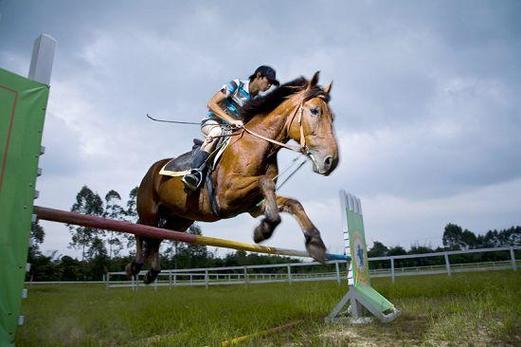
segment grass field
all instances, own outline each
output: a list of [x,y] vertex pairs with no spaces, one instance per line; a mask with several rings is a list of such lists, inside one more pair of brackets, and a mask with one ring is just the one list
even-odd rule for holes
[[373,285],[402,311],[401,317],[389,324],[374,322],[367,325],[350,325],[345,323],[327,324],[322,320],[346,291],[346,284],[340,286],[335,282],[295,283],[290,285],[286,283],[242,286],[163,288],[145,288],[133,293],[130,289],[107,289],[100,285],[29,286],[29,297],[22,304],[26,322],[17,332],[16,346],[220,346],[222,342],[240,336],[249,335],[289,323],[295,323],[290,327],[267,336],[252,337],[241,344],[256,346],[376,346],[503,345],[521,345],[521,271],[502,271],[498,272],[456,274],[452,276],[422,276],[399,278],[393,286],[388,279],[373,279]]

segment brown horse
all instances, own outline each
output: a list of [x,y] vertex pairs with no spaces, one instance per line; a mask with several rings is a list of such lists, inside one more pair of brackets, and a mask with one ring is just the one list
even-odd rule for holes
[[[177,178],[163,176],[158,173],[169,159],[164,159],[153,164],[140,184],[137,199],[138,223],[181,231],[185,231],[195,221],[211,222],[248,212],[254,217],[265,215],[254,231],[253,239],[257,243],[270,238],[275,228],[281,222],[280,211],[292,214],[300,225],[304,234],[307,251],[315,260],[326,261],[326,249],[319,232],[308,217],[299,201],[275,194],[275,178],[278,174],[277,152],[291,139],[301,144],[299,150],[311,158],[314,172],[327,176],[336,168],[338,161],[338,149],[333,127],[333,115],[328,104],[331,84],[323,88],[318,85],[318,71],[309,82],[303,77],[278,87],[272,92],[249,102],[241,112],[244,119],[244,129],[237,130],[223,154],[217,167],[211,174],[219,210],[217,216],[212,210],[206,186],[195,192],[185,192],[183,181]],[[149,259],[151,268],[145,277],[145,283],[152,283],[160,272],[159,255],[160,240],[136,238],[137,251],[135,260],[127,265],[126,271],[129,276],[135,276],[140,270],[145,260]],[[143,254],[143,240],[146,246]]]

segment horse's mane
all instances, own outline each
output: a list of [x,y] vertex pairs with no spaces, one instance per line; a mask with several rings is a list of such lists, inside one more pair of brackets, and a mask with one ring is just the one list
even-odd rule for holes
[[[257,115],[266,115],[272,111],[284,101],[291,96],[305,89],[308,85],[309,81],[303,77],[300,77],[292,81],[286,83],[275,89],[271,92],[263,96],[252,99],[245,104],[241,110],[240,113],[244,123],[246,123]],[[308,100],[315,97],[322,96],[328,103],[329,99],[329,95],[324,92],[322,88],[317,85],[309,90],[304,97],[304,100]]]

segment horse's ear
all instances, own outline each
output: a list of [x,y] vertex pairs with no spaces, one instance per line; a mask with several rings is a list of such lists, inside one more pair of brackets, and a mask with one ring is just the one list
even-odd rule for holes
[[332,80],[330,83],[326,85],[323,89],[325,93],[329,95],[332,88],[333,82]]
[[312,88],[318,84],[320,71],[316,71],[313,76],[308,85],[308,88],[306,89],[310,89]]

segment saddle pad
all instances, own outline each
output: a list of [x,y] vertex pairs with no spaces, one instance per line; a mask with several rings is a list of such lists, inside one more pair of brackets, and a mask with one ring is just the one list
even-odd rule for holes
[[181,177],[190,172],[191,165],[192,159],[192,151],[190,151],[185,153],[178,157],[174,158],[167,162],[160,171],[159,174],[162,175],[174,177]]

